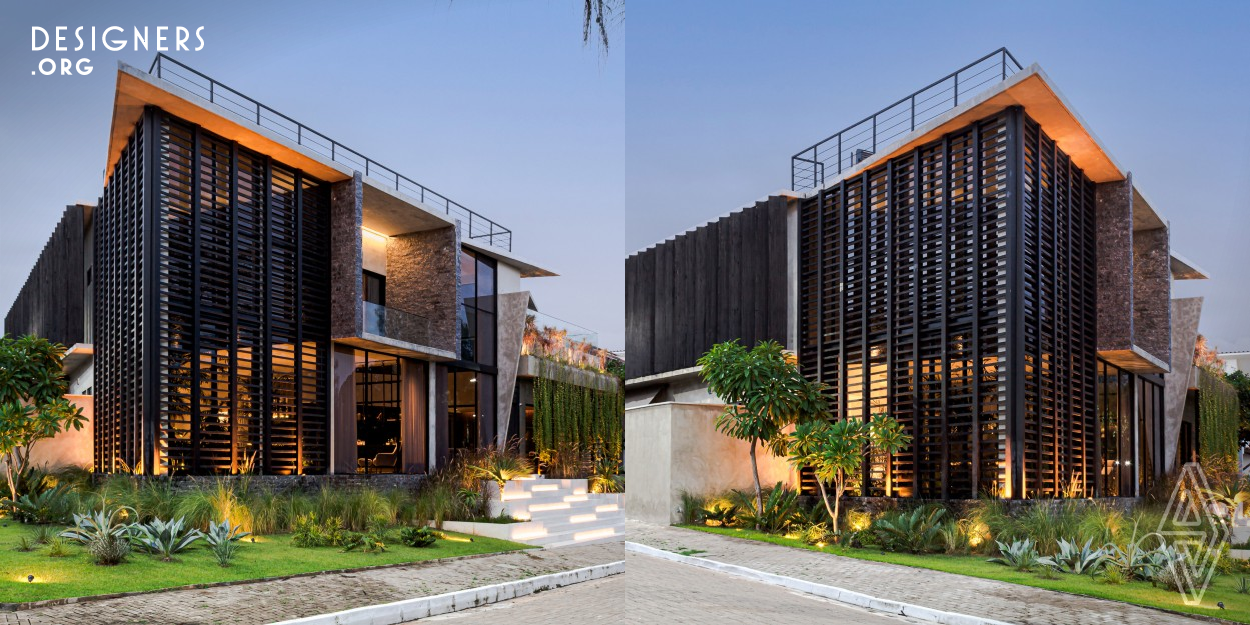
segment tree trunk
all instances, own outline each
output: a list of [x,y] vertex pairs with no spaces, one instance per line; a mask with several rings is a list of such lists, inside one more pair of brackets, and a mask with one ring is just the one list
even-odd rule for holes
[[840,499],[845,490],[844,477],[835,477],[835,494],[833,514],[833,530],[836,534],[839,530],[838,527],[838,518],[840,510]]
[[816,477],[816,480],[820,490],[823,503],[833,523],[833,528],[836,533],[837,527],[837,515],[834,509],[831,508],[823,481]]
[[754,481],[756,512],[756,519],[755,528],[758,532],[761,528],[759,520],[762,515],[762,491],[758,471],[756,455],[757,438],[753,438],[750,450],[750,457]]

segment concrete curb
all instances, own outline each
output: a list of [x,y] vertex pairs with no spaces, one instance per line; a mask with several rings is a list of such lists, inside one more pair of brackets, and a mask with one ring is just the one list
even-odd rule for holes
[[623,573],[625,566],[624,560],[568,571],[426,597],[419,598],[278,622],[270,625],[391,625],[505,601],[539,592]]
[[832,586],[765,572],[741,566],[698,557],[683,555],[632,542],[626,542],[624,547],[628,551],[728,574],[825,598],[852,605],[906,616],[945,625],[1009,625],[1001,621],[968,615],[948,612],[892,600],[882,599]]

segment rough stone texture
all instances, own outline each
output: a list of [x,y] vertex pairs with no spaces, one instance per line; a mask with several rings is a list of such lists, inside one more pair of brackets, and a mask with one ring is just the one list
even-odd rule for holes
[[1097,286],[1097,350],[1102,351],[1131,349],[1133,333],[1133,281],[1132,180],[1130,174],[1124,181],[1101,183],[1096,186]]
[[[682,491],[702,496],[718,494],[727,490],[754,488],[749,458],[749,444],[717,432],[713,423],[724,405],[663,403],[627,409],[625,413],[625,465],[628,469],[628,485],[625,496],[625,510],[628,518],[663,524],[678,522]],[[761,482],[769,486],[779,481],[794,484],[793,475],[784,458],[777,458],[760,449],[757,453]]]
[[497,389],[496,402],[496,445],[501,446],[505,445],[509,437],[518,436],[519,432],[509,432],[509,424],[521,350],[524,336],[525,318],[531,297],[528,291],[510,293],[502,293],[497,296],[497,323],[496,385]]
[[359,336],[363,327],[363,318],[361,285],[362,248],[361,233],[363,214],[363,184],[360,172],[355,172],[353,179],[334,183],[331,188],[331,334],[334,338]]
[[1171,284],[1169,235],[1167,227],[1133,232],[1133,343],[1164,363],[1170,362]]
[[[221,587],[148,594],[7,613],[10,622],[25,625],[86,625],[228,623],[237,625],[262,624],[468,589],[621,560],[623,548],[618,544],[566,548],[554,551],[518,552],[441,562],[419,563],[407,566],[314,576]],[[240,557],[247,557],[245,546]]]
[[902,602],[929,608],[1024,625],[1094,624],[1119,625],[1193,624],[1207,621],[1124,603],[936,571],[855,559],[674,527],[663,527],[630,522],[626,524],[627,540],[670,551],[702,550],[698,557],[837,587],[883,599]]
[[[412,489],[418,486],[428,476],[422,475],[392,474],[358,474],[353,472],[348,474],[324,475],[293,475],[209,476],[176,476],[172,477],[160,476],[139,477],[136,479],[166,481],[175,491],[184,492],[200,487],[213,487],[219,482],[234,483],[246,481],[249,488],[256,488],[278,493],[293,491],[313,492],[318,490],[324,486],[345,489],[373,488],[377,489],[402,488]],[[103,479],[108,476],[98,475],[95,479]]]
[[1185,409],[1187,391],[1194,382],[1193,350],[1197,337],[1203,298],[1198,297],[1171,300],[1171,371],[1164,375],[1164,445],[1166,452],[1164,463],[1165,472],[1171,472],[1177,465],[1177,446]]
[[457,293],[459,266],[459,247],[455,228],[449,226],[432,230],[405,234],[392,237],[387,248],[387,296],[386,307],[422,317],[429,322],[428,346],[447,351],[458,352]]

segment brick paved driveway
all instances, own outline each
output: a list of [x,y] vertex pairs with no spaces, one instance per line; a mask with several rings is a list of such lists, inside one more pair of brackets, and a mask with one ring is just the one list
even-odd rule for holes
[[518,552],[458,560],[441,564],[431,563],[353,573],[327,575],[215,588],[173,591],[15,612],[0,612],[0,625],[217,625],[255,625],[448,592],[621,560],[624,547],[619,543],[534,552]]
[[824,623],[876,625],[901,625],[920,622],[895,615],[874,612],[756,582],[629,552],[626,556],[625,574],[545,592],[512,601],[412,622],[416,624],[445,622],[449,625],[467,625],[543,623],[553,625],[603,623],[625,623],[707,625],[778,625]]
[[631,522],[626,525],[626,540],[668,550],[697,549],[707,552],[692,555],[763,571],[826,584],[874,596],[947,611],[1030,625],[1103,624],[1130,625],[1159,625],[1209,623],[1205,621],[1118,602],[1078,596],[1019,585],[903,566],[866,561],[671,527],[663,527]]

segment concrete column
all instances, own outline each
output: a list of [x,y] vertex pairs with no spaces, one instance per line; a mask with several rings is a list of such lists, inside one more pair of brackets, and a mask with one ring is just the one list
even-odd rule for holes
[[1096,186],[1097,301],[1097,347],[1099,351],[1132,349],[1134,280],[1133,261],[1134,250],[1132,214],[1133,192],[1131,174],[1122,181],[1101,183]]
[[1186,396],[1194,376],[1193,353],[1197,337],[1203,299],[1198,297],[1171,300],[1171,370],[1164,375],[1164,447],[1165,451],[1164,470],[1169,473],[1178,466],[1176,455],[1180,432],[1184,414]]

